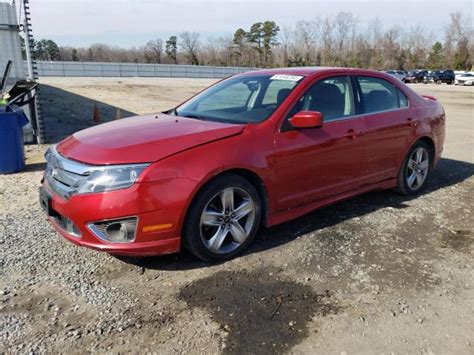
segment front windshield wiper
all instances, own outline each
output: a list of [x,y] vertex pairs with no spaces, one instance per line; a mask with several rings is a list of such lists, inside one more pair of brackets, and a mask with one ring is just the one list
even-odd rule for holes
[[205,120],[208,119],[203,116],[201,116],[197,114],[185,114],[187,115],[182,115],[182,117],[201,120]]
[[176,108],[174,108],[164,111],[161,112],[164,114],[173,115],[177,115],[176,110]]
[[248,122],[244,121],[235,120],[223,119],[225,118],[211,117],[205,116],[194,113],[186,113],[180,114],[175,108],[174,113],[174,115],[187,118],[195,119],[203,121],[210,121],[223,123],[232,124],[248,124]]

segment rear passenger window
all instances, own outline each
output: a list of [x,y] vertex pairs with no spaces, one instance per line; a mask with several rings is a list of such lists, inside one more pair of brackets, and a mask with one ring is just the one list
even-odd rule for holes
[[386,80],[373,77],[358,76],[357,80],[359,84],[362,96],[362,102],[364,110],[364,113],[371,113],[390,110],[399,108],[399,97],[397,93],[397,89],[390,83]]
[[396,89],[398,97],[398,100],[399,108],[407,108],[409,105],[408,99],[406,95],[398,89]]

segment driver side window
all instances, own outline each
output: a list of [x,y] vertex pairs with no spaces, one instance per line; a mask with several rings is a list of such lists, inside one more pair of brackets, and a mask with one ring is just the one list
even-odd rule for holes
[[349,77],[345,76],[337,76],[324,79],[319,81],[309,88],[293,107],[290,111],[286,118],[283,126],[283,130],[287,130],[289,125],[288,119],[292,117],[297,113],[301,111],[317,111],[322,113],[324,117],[324,122],[328,122],[342,118],[354,115],[354,107],[351,82]]

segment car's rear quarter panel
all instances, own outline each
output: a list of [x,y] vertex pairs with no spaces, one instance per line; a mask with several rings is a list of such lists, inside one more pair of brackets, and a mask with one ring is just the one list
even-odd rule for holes
[[416,134],[416,140],[424,137],[428,137],[433,141],[435,150],[434,163],[436,164],[439,160],[442,154],[445,137],[445,122],[446,118],[444,109],[440,102],[434,98],[423,98],[424,103],[414,109],[414,113],[416,116],[419,123]]

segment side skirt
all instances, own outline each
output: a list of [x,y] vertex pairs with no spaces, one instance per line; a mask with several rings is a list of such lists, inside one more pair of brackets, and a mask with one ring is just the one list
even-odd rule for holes
[[274,214],[268,216],[266,226],[268,227],[283,223],[299,217],[319,208],[327,206],[374,190],[379,190],[390,189],[396,187],[397,181],[394,177],[393,179],[383,181],[376,184],[366,185],[350,191],[308,204]]

